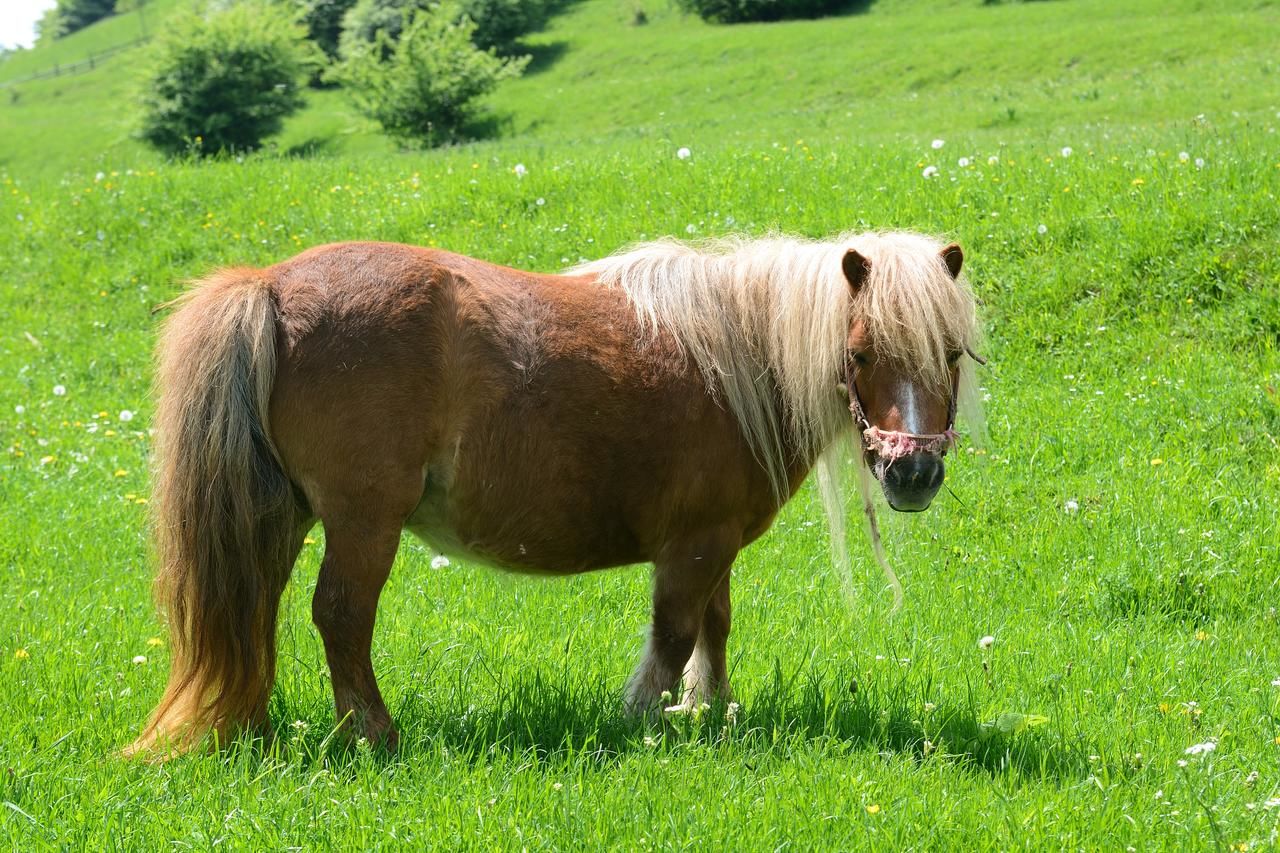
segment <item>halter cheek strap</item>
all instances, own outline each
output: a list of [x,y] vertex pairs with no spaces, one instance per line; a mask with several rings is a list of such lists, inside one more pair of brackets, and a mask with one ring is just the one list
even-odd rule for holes
[[850,403],[849,407],[855,422],[859,429],[864,450],[872,451],[888,463],[914,453],[925,453],[933,455],[943,455],[957,443],[958,435],[953,428],[956,412],[957,389],[953,383],[952,394],[949,401],[947,429],[942,433],[924,434],[900,431],[884,430],[871,425],[863,409],[856,386],[852,364],[846,367],[846,382]]

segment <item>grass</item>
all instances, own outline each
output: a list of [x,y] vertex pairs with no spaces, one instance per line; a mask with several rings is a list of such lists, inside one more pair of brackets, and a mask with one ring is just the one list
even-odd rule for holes
[[[715,30],[662,17],[619,38],[603,24],[624,7],[583,2],[539,38],[570,42],[556,63],[519,85],[566,89],[565,123],[513,87],[503,92],[517,137],[442,152],[248,158],[244,163],[165,164],[125,149],[42,165],[13,147],[0,187],[0,684],[0,842],[19,849],[102,847],[676,847],[1267,848],[1280,831],[1280,659],[1277,622],[1280,377],[1279,153],[1274,88],[1232,93],[1197,82],[1248,67],[1249,44],[1207,38],[1187,64],[1157,64],[1188,4],[1125,4],[1133,51],[1121,57],[1069,10],[1103,13],[1111,4],[935,5],[885,2],[848,21],[783,25],[777,33],[875,32],[874,42],[906,45],[922,29],[973,34],[980,15],[1018,34],[986,59],[1018,84],[1018,123],[995,130],[971,114],[982,73],[929,85],[918,114],[889,110],[901,68],[865,65],[857,85],[883,92],[850,128],[824,110],[817,70],[787,98],[756,80],[732,107],[698,95],[684,58],[713,36],[766,62],[761,28]],[[307,616],[324,534],[314,530],[288,592],[272,718],[280,738],[151,768],[115,760],[160,693],[168,657],[148,595],[146,509],[152,308],[218,262],[266,263],[327,239],[377,238],[438,245],[528,268],[551,270],[644,237],[784,229],[817,236],[857,227],[907,227],[947,233],[962,242],[988,325],[988,447],[951,463],[948,493],[923,517],[882,515],[887,545],[907,585],[907,610],[888,620],[889,596],[864,544],[851,603],[831,570],[815,497],[806,489],[737,564],[732,665],[741,711],[645,728],[623,721],[618,703],[647,619],[647,572],[640,568],[557,581],[507,577],[457,563],[433,570],[427,549],[406,538],[381,606],[374,663],[404,738],[395,758],[337,745],[322,650]],[[687,104],[681,124],[636,120],[616,92],[575,21],[638,51],[650,31],[686,47],[644,87]],[[1053,96],[1046,76],[1015,65],[1049,20],[1082,54],[1095,50],[1103,93],[1142,73],[1160,84],[1108,110]],[[1262,31],[1274,5],[1202,14],[1208,33]]]

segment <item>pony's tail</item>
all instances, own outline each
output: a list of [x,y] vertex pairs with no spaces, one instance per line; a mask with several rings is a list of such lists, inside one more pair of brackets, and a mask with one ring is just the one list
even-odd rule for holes
[[298,548],[303,514],[269,434],[268,406],[276,369],[276,303],[268,273],[256,270],[225,270],[206,279],[175,302],[180,306],[167,322],[158,346],[154,533],[159,567],[155,588],[157,601],[168,617],[172,660],[167,690],[139,738],[125,750],[126,755],[188,751],[210,732],[225,740],[239,730],[264,723],[275,671],[277,609]]

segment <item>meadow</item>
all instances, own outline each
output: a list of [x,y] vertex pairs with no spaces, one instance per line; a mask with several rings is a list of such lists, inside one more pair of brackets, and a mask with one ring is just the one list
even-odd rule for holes
[[[1265,48],[1280,21],[1278,5],[1079,1],[1023,4],[881,0],[862,14],[824,21],[713,29],[661,7],[633,27],[631,4],[582,0],[531,41],[542,67],[493,96],[500,138],[436,152],[397,151],[323,91],[273,150],[238,160],[168,163],[136,146],[104,94],[132,86],[119,64],[68,81],[31,84],[0,112],[0,844],[16,849],[301,848],[1158,849],[1268,849],[1280,844],[1280,254],[1280,70]],[[740,708],[645,727],[623,719],[619,703],[648,619],[648,571],[642,567],[557,581],[507,576],[437,556],[406,537],[381,605],[373,662],[403,738],[397,755],[347,747],[334,737],[331,691],[308,607],[325,536],[314,529],[286,594],[271,745],[250,741],[157,766],[117,759],[158,698],[167,671],[166,633],[150,602],[147,532],[151,353],[160,304],[218,263],[268,263],[326,240],[377,239],[435,245],[528,269],[555,270],[644,238],[781,231],[818,237],[873,227],[945,233],[962,243],[986,325],[986,442],[967,435],[934,508],[916,517],[880,513],[887,548],[906,586],[906,607],[896,617],[867,543],[857,538],[852,597],[832,567],[816,495],[808,485],[736,564],[731,669]]]

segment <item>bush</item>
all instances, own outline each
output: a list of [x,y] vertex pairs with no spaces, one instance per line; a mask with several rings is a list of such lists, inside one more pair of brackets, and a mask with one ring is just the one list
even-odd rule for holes
[[40,42],[45,43],[75,32],[115,13],[116,0],[58,0],[54,7],[45,12],[37,24]]
[[855,0],[677,0],[678,5],[685,11],[695,13],[708,22],[722,23],[763,22],[801,18],[814,18],[838,13],[859,5],[868,5],[866,1],[860,3]]
[[191,15],[175,19],[153,48],[140,99],[143,116],[140,136],[156,147],[171,154],[190,150],[197,153],[251,150],[280,129],[283,119],[302,105],[301,87],[318,58],[301,25],[280,16],[278,7],[249,2],[206,17]]
[[349,89],[358,108],[394,136],[434,145],[460,140],[475,114],[475,99],[491,91],[501,80],[520,75],[528,59],[504,59],[476,47],[472,40],[476,25],[455,4],[412,11],[394,45],[384,30],[374,41],[344,41],[346,56],[335,75]]
[[331,59],[337,58],[340,38],[342,33],[344,17],[355,4],[356,0],[297,0],[302,23],[306,26],[311,40]]
[[[460,0],[460,9],[476,24],[471,39],[475,45],[485,50],[492,49],[504,54],[512,54],[516,49],[516,42],[520,37],[545,25],[549,11],[546,0]],[[359,44],[375,42],[379,35],[385,35],[392,45],[399,39],[406,17],[416,11],[426,11],[437,5],[431,0],[359,0],[343,20],[340,53],[345,56]]]

